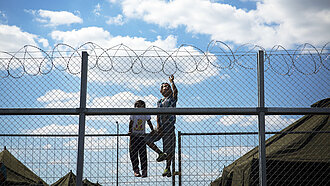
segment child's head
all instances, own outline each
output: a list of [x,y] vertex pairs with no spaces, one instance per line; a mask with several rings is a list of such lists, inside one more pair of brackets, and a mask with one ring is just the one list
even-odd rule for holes
[[137,100],[134,105],[135,108],[145,108],[145,106],[146,106],[144,101],[140,100]]
[[172,89],[169,83],[162,83],[160,89],[161,94],[165,97],[167,97],[172,94]]

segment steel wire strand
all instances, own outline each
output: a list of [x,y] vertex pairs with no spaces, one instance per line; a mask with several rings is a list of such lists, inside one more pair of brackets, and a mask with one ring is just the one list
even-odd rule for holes
[[[231,69],[233,67],[233,63],[236,59],[235,60],[235,56],[231,48],[225,43],[221,41],[211,41],[208,45],[206,50],[207,58],[211,65],[217,68],[222,69],[227,69],[225,68]],[[215,51],[213,52],[216,56],[217,53],[227,54],[226,55],[224,56],[227,57],[229,61],[229,65],[224,67],[219,66],[215,64],[212,62],[211,61],[209,57],[212,53],[212,51],[211,51],[216,45],[219,50],[220,48],[220,52]],[[221,46],[221,45],[225,46],[225,49],[222,48],[222,47],[217,46],[219,45]],[[232,57],[233,57],[233,60],[230,59],[229,56]],[[227,55],[228,51],[230,52],[230,55]],[[229,51],[224,50],[226,49]]]
[[[104,51],[104,49],[95,43],[91,42],[86,42],[88,43],[85,43],[77,48],[77,52],[78,51],[82,51],[87,49],[87,53],[89,54],[89,57],[93,57],[98,56],[97,51],[96,53],[96,49],[102,49],[100,50]],[[91,69],[95,68],[97,66],[95,62],[92,66],[91,63],[89,63],[88,68]],[[96,61],[94,60],[90,60],[91,61]],[[81,54],[79,52],[77,53]]]
[[[163,71],[165,61],[169,58],[166,56],[170,56],[170,54],[168,52],[161,48],[156,46],[152,46],[150,47],[149,47],[141,54],[139,58],[141,61],[141,65],[143,70],[150,73],[159,73]],[[152,57],[159,58],[159,60],[161,63],[161,68],[159,68],[159,70],[154,71],[147,69],[147,65],[144,65],[143,63],[143,59],[148,57]],[[157,54],[155,56],[151,55],[152,56],[145,55],[149,53],[153,53]],[[167,54],[165,55],[161,55],[160,52]],[[165,60],[162,59],[165,58]]]
[[[38,69],[39,69],[37,73],[33,74],[29,74],[27,71],[26,73],[30,75],[35,76],[39,74],[39,73],[44,75],[49,73],[51,72],[53,68],[53,64],[51,59],[48,53],[44,50],[38,47],[31,45],[25,45],[23,48],[25,49],[24,54],[24,62],[26,59],[25,55],[28,55],[28,59],[33,59],[33,63],[34,61],[36,65],[37,63]],[[38,59],[39,58],[34,58],[28,50],[29,47],[39,50],[44,57],[40,57],[40,59],[42,59],[39,65],[38,66],[38,61],[34,59]],[[43,73],[42,67],[44,67],[43,65],[44,61],[48,61],[52,64],[50,64],[50,69],[48,71],[44,72]]]
[[[4,54],[10,56],[9,58],[0,58],[3,60],[0,60],[1,61],[1,65],[0,67],[1,71],[5,71],[7,75],[1,75],[1,78],[5,78],[10,76],[10,71],[9,73],[10,65],[10,61],[14,58],[16,58],[16,60],[21,61],[13,55],[11,53],[7,52],[0,51],[0,54]],[[8,60],[9,60],[8,64],[7,64],[3,61]],[[23,63],[21,62],[20,62],[21,64]],[[3,69],[5,70],[2,70]]]
[[[321,65],[321,61],[322,61],[319,51],[312,45],[308,43],[306,43],[301,45],[294,51],[293,58],[295,59],[292,64],[294,69],[301,73],[302,74],[307,75],[316,74],[320,69]],[[301,70],[297,67],[298,58],[301,57],[303,52],[304,52],[307,51],[309,55],[307,56],[311,56],[312,61],[314,66],[313,65],[314,69],[312,72],[308,73],[306,73]],[[313,56],[313,52],[312,54],[310,50],[305,50],[308,46],[312,48],[314,53],[315,51],[318,57],[319,57],[320,65],[318,68],[316,62]],[[296,52],[301,52],[298,54],[296,54]]]
[[[62,66],[64,66],[66,67],[62,70],[56,67],[56,65],[54,65],[56,69],[61,70],[59,71],[64,71],[68,70],[70,73],[69,66],[69,65],[71,58],[72,55],[62,55],[63,51],[58,49],[62,48],[67,47],[72,50],[75,51],[75,49],[71,46],[67,44],[62,43],[58,43],[60,44],[55,45],[52,51],[52,53],[51,57],[53,60],[56,59],[63,59],[66,64]],[[55,54],[59,55],[61,57],[54,57],[54,53]],[[67,57],[70,60],[66,60]],[[55,50],[57,50],[56,54],[55,52]],[[69,51],[65,51],[63,52],[67,52]]]
[[251,67],[245,66],[239,61],[241,61],[240,59],[244,57],[242,56],[250,55],[248,54],[255,53],[255,55],[258,51],[259,50],[265,51],[265,56],[267,56],[267,52],[266,51],[262,46],[256,45],[249,43],[245,43],[247,44],[240,45],[233,53],[233,55],[239,53],[239,49],[245,47],[247,48],[246,52],[244,49],[243,51],[245,52],[237,57],[233,62],[234,65],[235,63],[239,66],[245,69],[251,70],[256,69],[256,64],[255,67]]
[[325,59],[321,61],[322,64],[324,68],[328,70],[328,71],[330,70],[329,67],[326,66],[326,64],[330,65],[330,57],[329,48],[326,47],[330,44],[330,42],[329,42],[325,44],[322,48],[320,53],[321,57],[322,60],[322,56],[325,55],[326,55]]
[[[290,73],[292,70],[293,59],[289,52],[282,46],[280,45],[274,45],[271,50],[269,52],[267,56],[266,54],[266,59],[268,60],[268,64],[271,70],[276,73],[280,75],[290,75]],[[290,60],[290,65],[287,60],[284,59],[283,61],[286,63],[287,67],[287,71],[286,71],[283,73],[277,71],[273,65],[271,58],[274,56],[278,55],[278,54],[275,53],[279,51],[279,52],[283,51],[287,54],[284,55],[288,56],[289,56]],[[282,55],[280,55],[280,56],[284,56]],[[274,53],[276,54],[273,54]]]

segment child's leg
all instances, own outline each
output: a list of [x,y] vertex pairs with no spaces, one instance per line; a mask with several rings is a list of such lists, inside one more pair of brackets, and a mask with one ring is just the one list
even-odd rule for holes
[[159,154],[164,153],[153,143],[148,143],[147,145],[153,150],[157,153]]
[[142,175],[145,176],[147,175],[147,154],[146,145],[144,144],[145,145],[141,145],[139,151],[140,158],[141,164]]
[[139,166],[138,153],[137,142],[136,138],[134,136],[130,136],[129,152],[132,165],[134,172],[139,172],[139,168],[138,164]]
[[164,151],[167,155],[166,160],[166,166],[165,170],[163,174],[163,176],[167,176],[169,177],[171,176],[170,169],[172,162],[173,159],[175,155],[175,142],[176,144],[175,137],[175,132],[176,131],[172,130],[166,133],[163,138],[163,145]]

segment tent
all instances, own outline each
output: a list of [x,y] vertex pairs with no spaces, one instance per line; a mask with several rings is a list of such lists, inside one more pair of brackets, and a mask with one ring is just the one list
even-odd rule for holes
[[76,184],[76,175],[72,173],[71,169],[69,173],[68,173],[57,181],[50,186],[75,186]]
[[[51,185],[52,186],[75,186],[76,184],[76,175],[72,173],[72,170],[70,170],[70,172]],[[101,185],[97,183],[93,183],[86,179],[84,179],[83,182],[83,186],[99,186]]]
[[42,179],[35,174],[28,168],[11,154],[5,147],[4,149],[0,154],[0,185],[47,185]]
[[[267,185],[330,185],[330,115],[306,115],[301,118],[281,131],[284,133],[276,134],[266,141],[266,173]],[[259,156],[258,147],[256,147],[223,169],[222,176],[211,183],[212,186],[246,186],[259,184]],[[313,103],[312,107],[330,107],[330,98]]]
[[83,181],[83,186],[102,186],[97,182],[98,183],[93,183],[88,180],[85,178]]

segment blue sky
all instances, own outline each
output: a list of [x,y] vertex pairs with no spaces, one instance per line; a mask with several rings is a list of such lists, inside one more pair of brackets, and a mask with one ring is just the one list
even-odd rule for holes
[[[257,44],[267,48],[280,44],[288,48],[307,42],[317,46],[324,45],[330,37],[328,30],[329,26],[329,2],[325,0],[312,1],[308,0],[293,0],[289,2],[282,0],[248,0],[234,1],[178,0],[171,1],[157,0],[96,0],[70,1],[60,0],[55,2],[49,1],[35,0],[31,1],[15,0],[8,1],[0,0],[0,51],[15,51],[27,43],[39,46],[44,49],[49,49],[62,42],[76,46],[88,41],[94,42],[106,48],[113,46],[120,41],[135,48],[143,48],[149,45],[169,45],[174,43],[174,47],[183,44],[191,44],[204,50],[211,40],[219,40],[236,46],[241,44],[250,43]],[[20,40],[9,45],[6,41]],[[137,44],[139,39],[146,43]]]
[[[322,47],[330,40],[330,2],[326,0],[243,0],[237,1],[217,0],[175,0],[171,1],[155,0],[35,0],[0,0],[0,51],[16,52],[25,45],[32,45],[50,52],[58,43],[64,43],[76,48],[87,42],[93,42],[106,49],[122,43],[140,53],[152,45],[168,51],[176,51],[181,44],[192,45],[197,48],[190,47],[182,48],[195,52],[199,49],[205,52],[209,43],[213,40],[225,42],[234,50],[243,44],[249,43],[270,49],[275,45],[281,45],[290,50],[304,43],[309,43],[318,48]],[[170,60],[164,68],[169,74],[174,73],[179,92],[178,107],[257,107],[256,56],[254,52],[241,58],[245,66],[254,68],[248,70],[236,64],[233,68],[224,69],[209,65],[205,71],[187,73],[175,71],[174,62]],[[62,62],[54,58],[53,63],[58,68],[45,75],[34,75],[36,64],[26,62],[25,71],[33,75],[24,74],[21,78],[0,78],[0,107],[73,108],[79,107],[79,95],[80,81],[79,74],[73,75],[67,71],[57,70],[67,68]],[[156,102],[160,97],[159,84],[168,80],[168,74],[160,73],[151,73],[143,71],[139,74],[114,72],[114,69],[106,73],[95,68],[89,70],[87,107],[132,107],[135,100],[140,99],[146,100],[148,107],[156,107]],[[290,69],[290,76],[282,76],[266,67],[266,106],[281,106],[308,107],[314,102],[329,96],[329,71],[324,68],[315,56],[303,56],[301,61],[295,65],[301,69]],[[78,133],[78,121],[76,116],[0,116],[5,126],[0,133],[67,134]],[[178,116],[177,131],[191,132],[257,131],[257,116],[230,116]],[[119,120],[122,134],[127,132],[128,116],[95,116],[87,118],[86,133],[113,134],[116,130],[114,122]],[[295,121],[299,117],[293,116],[266,116],[267,131],[278,130]],[[256,144],[237,144],[227,149],[225,145],[219,142],[223,148],[215,148],[204,153],[222,156],[221,152],[245,152]],[[42,150],[54,149],[59,144],[74,150],[77,139],[69,139],[58,142],[42,142]],[[195,66],[191,64],[195,57],[185,62],[178,51],[178,67],[183,71],[190,72]],[[281,73],[287,70],[287,61],[282,58],[275,58],[272,63],[274,69]],[[159,68],[161,59],[155,58],[143,63],[150,70],[156,72]],[[114,67],[123,71],[130,65],[130,60],[113,62]],[[210,59],[213,64],[227,66],[226,57]],[[87,142],[87,147],[93,147],[93,143],[104,144],[105,148],[111,148],[111,143],[100,140]],[[303,74],[299,70],[308,73],[315,64],[322,67],[319,72],[308,76]],[[6,61],[0,67],[1,77],[6,73]],[[109,67],[108,61],[104,59],[98,63],[103,67]],[[12,61],[11,72],[15,74],[17,65]],[[69,64],[79,66],[80,59]],[[91,55],[89,63],[95,63],[95,59]],[[62,171],[57,177],[64,176]],[[314,60],[317,63],[307,63]],[[2,145],[7,145],[5,139]],[[218,171],[212,175],[218,176]],[[151,57],[155,53],[148,53]],[[74,166],[74,157],[71,162]]]

